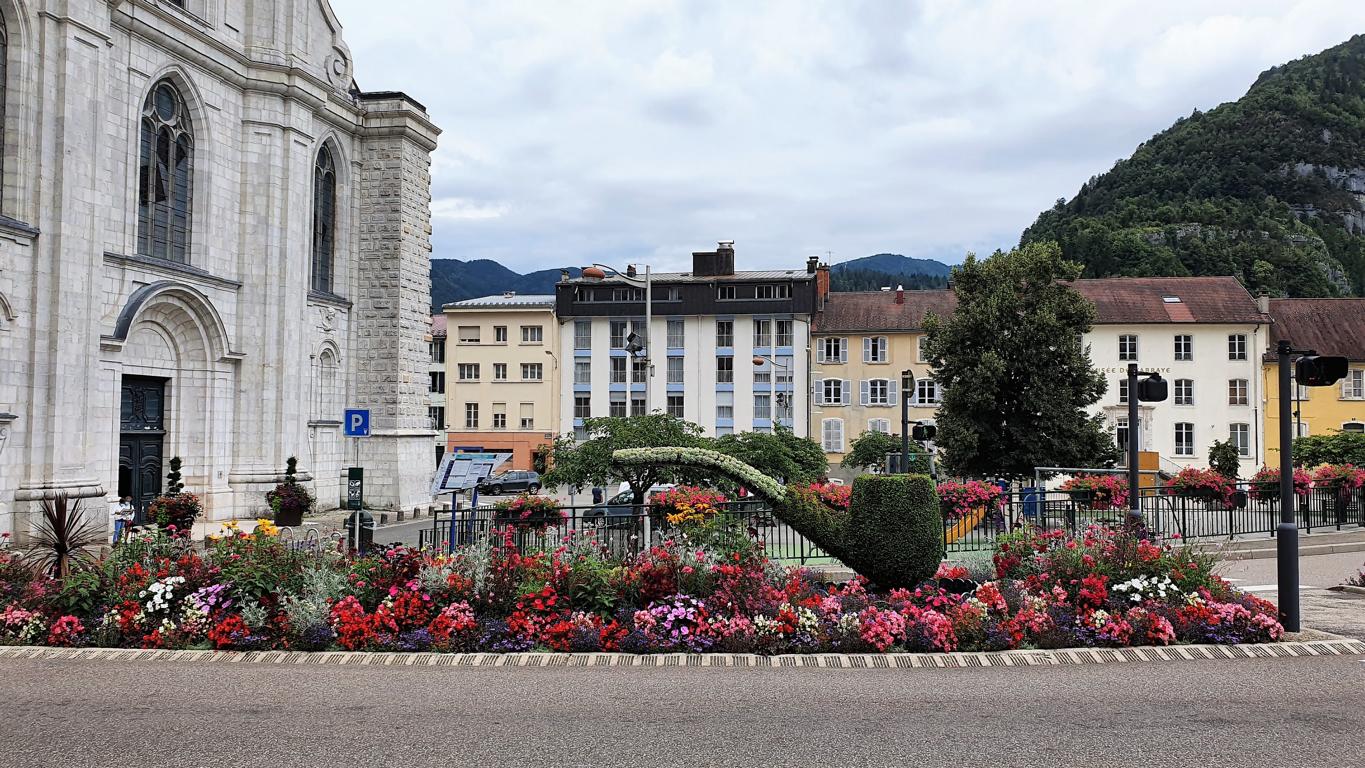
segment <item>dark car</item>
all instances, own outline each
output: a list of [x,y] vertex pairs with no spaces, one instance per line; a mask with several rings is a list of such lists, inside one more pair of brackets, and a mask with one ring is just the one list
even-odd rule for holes
[[512,470],[491,476],[476,486],[476,490],[481,494],[490,495],[498,495],[517,492],[537,493],[542,487],[541,477],[537,472],[529,471]]

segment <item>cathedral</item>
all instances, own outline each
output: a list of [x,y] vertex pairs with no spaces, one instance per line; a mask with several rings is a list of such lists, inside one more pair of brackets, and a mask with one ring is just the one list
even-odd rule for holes
[[[366,506],[404,509],[428,500],[433,433],[427,416],[430,228],[430,156],[439,133],[421,104],[401,91],[361,91],[338,20],[326,0],[0,0],[0,396],[0,531],[23,541],[42,500],[61,495],[79,499],[102,526],[107,506],[126,496],[141,509],[162,490],[171,457],[181,458],[184,489],[201,497],[207,521],[268,514],[264,493],[280,481],[290,456],[321,507],[336,507],[348,465],[364,466]],[[358,439],[343,436],[342,415],[346,408],[369,409],[371,434]]]

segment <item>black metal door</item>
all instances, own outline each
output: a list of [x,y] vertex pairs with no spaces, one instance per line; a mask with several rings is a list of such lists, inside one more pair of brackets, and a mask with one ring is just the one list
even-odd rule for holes
[[147,506],[161,492],[164,435],[165,379],[126,376],[122,378],[119,473],[119,498],[130,497],[136,512],[136,523],[144,523]]

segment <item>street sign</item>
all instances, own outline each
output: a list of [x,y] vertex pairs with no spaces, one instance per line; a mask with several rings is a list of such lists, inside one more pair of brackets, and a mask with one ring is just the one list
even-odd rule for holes
[[512,453],[489,453],[481,452],[473,453],[453,452],[444,454],[432,484],[432,495],[435,496],[473,489],[479,482],[487,478],[499,467],[511,459]]
[[348,467],[347,492],[347,508],[353,510],[358,510],[363,509],[363,468],[359,467]]
[[364,437],[370,435],[370,412],[366,409],[347,409],[344,413],[344,435],[348,437]]

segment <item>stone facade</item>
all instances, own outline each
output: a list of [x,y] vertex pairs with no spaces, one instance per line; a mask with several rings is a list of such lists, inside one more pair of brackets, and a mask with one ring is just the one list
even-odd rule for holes
[[[62,493],[101,504],[114,500],[140,468],[128,466],[129,439],[148,441],[146,475],[157,458],[182,457],[186,489],[201,495],[211,521],[265,512],[263,493],[280,478],[291,455],[323,505],[336,504],[353,450],[340,434],[343,408],[371,408],[373,435],[360,443],[370,505],[408,508],[426,499],[433,434],[426,417],[430,160],[438,132],[421,105],[398,92],[364,93],[356,89],[339,23],[325,0],[64,0],[0,0],[5,32],[3,195],[0,199],[0,530],[25,535],[36,501]],[[179,94],[190,159],[183,189],[156,149],[143,154],[150,98],[166,82]],[[329,275],[321,289],[314,275],[316,165],[325,146],[335,164]],[[139,213],[187,196],[182,259],[148,253]],[[159,405],[129,396],[130,381],[163,392],[157,428],[129,436],[130,413]]]

